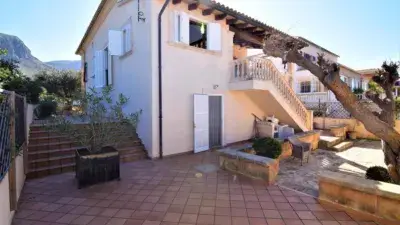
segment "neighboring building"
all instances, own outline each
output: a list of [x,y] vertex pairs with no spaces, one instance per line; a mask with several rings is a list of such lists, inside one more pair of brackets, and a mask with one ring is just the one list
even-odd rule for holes
[[[310,114],[288,85],[282,78],[281,74],[268,59],[257,57],[247,57],[247,48],[261,48],[264,34],[271,31],[280,32],[274,28],[214,1],[171,0],[162,15],[161,27],[158,26],[158,16],[165,0],[102,0],[99,7],[76,53],[82,56],[82,63],[85,69],[84,74],[85,88],[112,85],[116,94],[122,93],[131,98],[125,112],[143,111],[137,131],[151,158],[188,152],[198,152],[214,147],[250,139],[253,134],[254,114],[261,118],[265,116],[276,116],[282,123],[304,131],[312,128],[312,120]],[[159,46],[158,32],[159,28],[162,32]]]
[[[335,102],[337,101],[333,93],[326,88],[311,72],[297,65],[293,65],[293,71],[292,86],[296,93],[303,102]],[[339,55],[336,54],[302,37],[297,37],[310,45],[301,50],[302,55],[306,58],[309,59],[315,63],[317,63],[319,53],[320,54],[324,54],[324,58],[332,62],[338,62]],[[361,74],[354,70],[340,63],[340,75],[342,80],[347,83],[349,87],[353,90],[359,88],[366,90],[368,81],[362,78]]]

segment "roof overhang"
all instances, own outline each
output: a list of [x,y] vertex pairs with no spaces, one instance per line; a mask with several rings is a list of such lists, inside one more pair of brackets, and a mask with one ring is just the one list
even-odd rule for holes
[[[262,48],[265,35],[272,33],[278,33],[286,37],[295,38],[273,27],[224,5],[213,0],[172,0],[171,4],[175,5],[183,3],[188,4],[188,10],[195,10],[199,9],[202,10],[202,15],[207,16],[214,16],[217,21],[225,20],[226,23],[231,31],[235,33],[234,39],[234,43],[243,47],[256,48]],[[84,44],[101,12],[104,6],[109,0],[101,0],[100,4],[95,13],[76,51],[76,54],[80,54]],[[308,45],[303,41],[304,46]]]

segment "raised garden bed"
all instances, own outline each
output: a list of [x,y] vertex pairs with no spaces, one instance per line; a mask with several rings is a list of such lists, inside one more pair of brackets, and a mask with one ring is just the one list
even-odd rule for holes
[[247,145],[240,146],[234,147],[229,147],[224,149],[218,150],[219,156],[219,163],[221,168],[230,171],[244,175],[251,178],[263,180],[269,184],[273,184],[279,171],[279,159],[273,159],[244,152],[243,150],[251,148],[251,144]]
[[[363,212],[378,217],[397,222],[392,224],[400,224],[400,185],[398,185],[366,179],[341,173],[328,171],[325,171],[319,175],[319,199],[322,203],[326,202],[330,204],[337,204],[354,210]],[[382,223],[386,225],[390,223]]]

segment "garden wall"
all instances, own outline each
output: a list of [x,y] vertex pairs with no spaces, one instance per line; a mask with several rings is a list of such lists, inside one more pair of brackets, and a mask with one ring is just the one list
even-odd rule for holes
[[[332,126],[338,125],[340,124],[344,124],[348,125],[348,130],[351,131],[355,131],[357,134],[357,138],[378,140],[378,138],[374,135],[365,129],[364,125],[360,122],[355,119],[351,118],[352,119],[346,119],[322,117],[314,117],[314,128],[317,129],[328,129]],[[395,128],[399,133],[400,131],[400,120],[396,120],[396,124]]]
[[[10,171],[9,171],[0,182],[0,224],[3,225],[7,225],[11,224],[14,213],[14,210],[11,210],[10,205],[10,181],[9,183],[10,175]],[[16,193],[17,199],[16,197],[17,203],[19,198],[24,184],[25,178],[24,168],[23,157],[22,155],[16,157],[15,164],[15,169]]]
[[[326,202],[332,204],[339,204],[340,206],[344,206],[353,210],[360,211],[371,215],[389,220],[394,222],[394,224],[399,224],[400,216],[400,208],[398,207],[400,204],[400,186],[388,183],[365,179],[363,178],[336,172],[324,171],[324,173],[320,173],[319,178],[319,195],[318,199],[322,203]],[[385,222],[381,224],[392,224]]]

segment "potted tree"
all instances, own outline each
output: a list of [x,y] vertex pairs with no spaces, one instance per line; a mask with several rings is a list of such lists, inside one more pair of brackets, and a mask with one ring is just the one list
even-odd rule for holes
[[77,101],[80,105],[81,111],[72,113],[70,116],[57,116],[52,118],[51,128],[59,132],[67,135],[84,147],[76,149],[75,158],[76,156],[76,176],[78,183],[78,188],[102,182],[118,179],[120,179],[120,158],[119,153],[115,148],[118,144],[121,134],[129,129],[134,130],[138,122],[141,111],[127,115],[123,113],[123,109],[128,100],[123,94],[119,94],[117,100],[113,101],[111,95],[112,91],[111,87],[106,87],[99,91],[93,88],[86,93],[79,97]]

